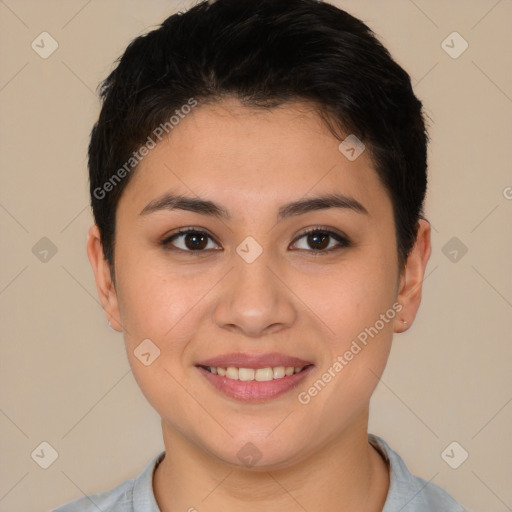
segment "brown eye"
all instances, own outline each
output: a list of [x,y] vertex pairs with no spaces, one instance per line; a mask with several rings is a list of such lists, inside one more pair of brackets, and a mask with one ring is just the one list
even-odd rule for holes
[[311,233],[307,235],[307,242],[312,249],[318,250],[325,249],[329,244],[330,235],[323,233]]
[[173,250],[180,250],[186,252],[203,252],[207,249],[218,249],[219,247],[214,243],[212,238],[208,233],[193,229],[186,229],[172,235],[164,240],[161,245]]
[[187,233],[184,237],[184,242],[186,247],[192,250],[203,249],[207,246],[208,237],[203,234],[199,233]]
[[[326,254],[332,251],[352,246],[348,238],[337,233],[328,230],[315,228],[301,235],[294,244],[297,248],[315,254]],[[162,241],[162,245],[167,249],[185,252],[194,252],[198,253],[221,249],[214,241],[212,237],[207,233],[197,229],[190,228],[181,230]],[[299,242],[304,239],[301,246]]]
[[[348,238],[337,233],[327,230],[315,228],[314,229],[302,234],[297,240],[294,245],[298,249],[314,253],[323,254],[329,253],[332,251],[344,248],[351,246],[351,243]],[[300,243],[298,242],[304,239],[304,242]]]

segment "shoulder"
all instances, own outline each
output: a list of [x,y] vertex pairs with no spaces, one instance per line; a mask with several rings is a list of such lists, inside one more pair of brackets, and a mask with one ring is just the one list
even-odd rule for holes
[[401,457],[381,438],[373,434],[368,434],[369,441],[383,456],[388,463],[390,470],[390,484],[385,504],[382,512],[429,512],[433,510],[443,510],[443,512],[467,512],[465,508],[444,490],[435,484],[412,474]]
[[100,510],[103,512],[138,512],[142,507],[149,512],[159,512],[154,495],[152,485],[153,472],[165,455],[165,451],[160,453],[153,458],[149,462],[139,475],[131,479],[125,481],[113,489],[85,496],[66,503],[51,512],[97,512]]
[[134,479],[130,479],[113,489],[82,497],[67,503],[54,510],[53,512],[97,512],[101,510],[105,512],[132,512],[133,494],[133,487]]

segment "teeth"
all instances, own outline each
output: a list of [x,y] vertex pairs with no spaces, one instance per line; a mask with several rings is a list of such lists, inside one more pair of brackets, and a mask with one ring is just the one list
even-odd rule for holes
[[281,378],[285,376],[285,367],[281,366],[279,367],[277,367],[273,368],[273,378],[276,379]]
[[238,368],[232,367],[228,367],[226,370],[226,377],[227,377],[231,379],[238,380],[239,378],[239,372]]
[[241,368],[239,369],[238,370],[238,376],[239,380],[245,381],[249,381],[254,380],[255,376],[255,369]]
[[303,370],[304,367],[289,367],[279,366],[277,367],[269,367],[257,369],[249,368],[243,368],[229,367],[225,368],[221,367],[208,367],[208,370],[213,374],[217,374],[220,376],[229,378],[234,380],[249,381],[255,380],[260,382],[273,380],[282,378],[286,376],[290,376]]

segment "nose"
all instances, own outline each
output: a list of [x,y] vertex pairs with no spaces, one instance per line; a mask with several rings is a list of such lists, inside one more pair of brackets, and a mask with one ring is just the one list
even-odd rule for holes
[[259,337],[288,328],[296,321],[297,311],[293,303],[293,294],[286,284],[285,280],[279,275],[279,271],[269,265],[269,261],[264,257],[265,251],[257,260],[249,264],[241,259],[234,262],[234,267],[221,283],[220,294],[214,310],[214,321],[220,328],[240,333],[248,337]]

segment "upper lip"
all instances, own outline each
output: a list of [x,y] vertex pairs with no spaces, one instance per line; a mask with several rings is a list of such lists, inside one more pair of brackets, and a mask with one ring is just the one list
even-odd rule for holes
[[258,354],[230,353],[221,355],[204,360],[196,364],[197,366],[224,367],[252,368],[256,369],[260,368],[284,366],[285,367],[303,367],[312,364],[311,362],[295,357],[279,353],[275,353]]

